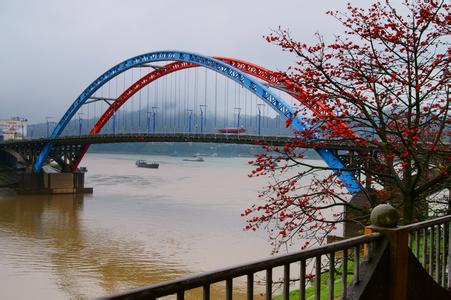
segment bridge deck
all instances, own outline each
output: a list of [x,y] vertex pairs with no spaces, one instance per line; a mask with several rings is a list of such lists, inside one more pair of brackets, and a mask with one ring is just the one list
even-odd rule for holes
[[[0,142],[0,149],[40,149],[45,145],[49,143],[55,146],[65,146],[76,147],[82,145],[120,143],[164,142],[176,143],[183,142],[208,143],[238,144],[283,146],[288,142],[292,141],[294,137],[280,136],[266,136],[233,134],[203,134],[171,133],[154,133],[150,134],[144,133],[126,133],[124,134],[102,134],[88,135],[66,136],[55,138],[44,138],[25,140],[6,141]],[[380,148],[374,145],[370,146],[357,145],[340,141],[331,140],[319,143],[314,141],[310,144],[304,143],[298,148],[313,149],[319,148],[318,145],[324,149],[362,152],[363,151],[376,151]],[[439,149],[433,150],[443,156],[450,156],[449,145],[442,145]]]
[[[38,147],[43,146],[48,143],[55,145],[70,145],[93,144],[120,143],[153,142],[185,142],[208,143],[242,144],[255,145],[267,145],[282,146],[294,138],[290,137],[278,136],[265,136],[234,134],[198,134],[176,133],[158,133],[154,134],[138,133],[132,133],[130,134],[104,134],[73,136],[67,136],[55,138],[44,138],[28,140],[5,141],[0,143],[0,148],[33,147]],[[322,143],[322,148],[341,150],[352,150],[359,151],[370,150],[370,148],[362,146],[348,145],[338,141],[331,141],[326,143]],[[311,144],[303,146],[303,148],[314,148],[318,146],[315,142]]]

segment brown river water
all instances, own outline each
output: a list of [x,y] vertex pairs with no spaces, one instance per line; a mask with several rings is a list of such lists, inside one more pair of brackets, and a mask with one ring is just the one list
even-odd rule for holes
[[[0,299],[87,299],[142,286],[269,256],[271,249],[264,232],[243,232],[244,220],[239,214],[257,199],[257,191],[265,185],[265,179],[246,177],[251,168],[247,163],[248,158],[225,158],[207,157],[204,162],[184,162],[181,157],[133,155],[125,154],[89,154],[81,164],[88,167],[86,185],[94,188],[94,193],[89,195],[19,196],[5,189],[0,191]],[[160,162],[160,168],[156,170],[135,167],[137,158]],[[219,288],[213,287],[214,298],[222,298]],[[199,294],[189,294],[188,299],[199,299]]]

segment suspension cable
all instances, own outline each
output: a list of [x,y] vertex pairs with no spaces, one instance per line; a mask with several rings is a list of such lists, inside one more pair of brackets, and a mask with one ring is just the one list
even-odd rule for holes
[[215,98],[214,117],[214,124],[215,130],[217,127],[217,111],[218,89],[218,74],[219,73],[215,72]]

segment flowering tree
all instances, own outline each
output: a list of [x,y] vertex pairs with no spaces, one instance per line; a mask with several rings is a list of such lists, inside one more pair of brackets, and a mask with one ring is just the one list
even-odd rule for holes
[[[310,120],[310,129],[295,132],[295,138],[283,148],[269,147],[250,164],[257,166],[248,176],[269,176],[271,182],[259,195],[261,202],[255,204],[242,214],[247,217],[247,229],[267,228],[276,247],[292,240],[295,236],[305,238],[326,236],[340,222],[364,222],[370,208],[380,203],[389,202],[400,210],[404,222],[408,223],[423,217],[428,208],[427,195],[449,186],[450,163],[448,147],[450,132],[449,102],[450,84],[449,66],[451,51],[449,45],[450,23],[450,6],[443,1],[425,1],[405,0],[399,12],[388,0],[383,3],[377,2],[365,10],[349,4],[346,12],[327,12],[345,27],[344,36],[335,36],[333,43],[328,43],[318,34],[317,44],[309,45],[293,40],[288,30],[279,28],[266,37],[268,41],[296,55],[296,65],[280,75],[280,80],[293,83],[290,92],[303,94],[305,106],[299,106],[297,113]],[[352,205],[344,185],[330,169],[316,161],[306,160],[301,149],[307,145],[322,148],[334,145],[348,149],[346,157],[347,168],[355,174],[362,186],[362,193],[366,198],[367,207]],[[362,211],[362,220],[347,218],[343,212],[345,207]],[[321,111],[313,116],[312,110]],[[322,105],[319,109],[317,99]]]

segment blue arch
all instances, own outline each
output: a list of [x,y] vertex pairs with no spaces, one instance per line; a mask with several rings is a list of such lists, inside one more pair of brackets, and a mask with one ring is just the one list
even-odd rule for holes
[[[298,116],[294,118],[295,112],[293,108],[282,99],[259,82],[245,73],[226,63],[213,58],[193,53],[177,51],[158,51],[136,56],[126,60],[113,67],[104,73],[86,88],[72,104],[58,123],[51,134],[52,139],[60,136],[64,129],[75,114],[90,97],[104,84],[116,76],[129,69],[142,64],[161,61],[182,61],[196,64],[213,70],[235,81],[255,94],[279,113],[285,117],[292,119],[291,125],[298,130],[302,130],[308,128],[308,124],[305,120]],[[331,151],[327,149],[316,149],[318,153],[327,164],[331,168],[335,170],[342,182],[346,185],[349,192],[355,193],[361,190],[361,186],[350,171],[345,170],[345,166],[341,160]],[[50,152],[52,146],[50,142],[49,144],[45,145],[34,165],[34,169],[36,172],[40,171]]]

